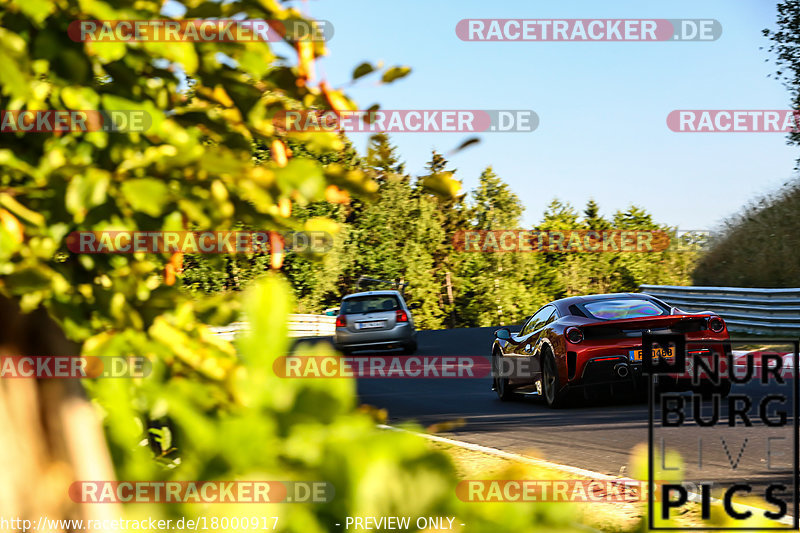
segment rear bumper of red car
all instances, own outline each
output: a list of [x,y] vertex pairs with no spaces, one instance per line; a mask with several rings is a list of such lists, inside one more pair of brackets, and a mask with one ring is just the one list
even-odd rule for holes
[[[606,353],[593,348],[589,353],[574,352],[567,357],[567,377],[566,384],[572,387],[603,385],[628,384],[639,386],[646,384],[647,380],[641,361],[632,361],[629,352],[640,347],[624,347],[618,346],[609,349]],[[730,344],[724,341],[699,344],[694,342],[687,346],[685,357],[686,363],[685,368],[680,372],[659,375],[659,380],[689,383],[693,376],[693,368],[698,365],[698,378],[702,381],[717,381],[717,374],[702,371],[703,366],[698,364],[698,358],[705,362],[707,367],[713,370],[719,365],[719,379],[726,379]]]

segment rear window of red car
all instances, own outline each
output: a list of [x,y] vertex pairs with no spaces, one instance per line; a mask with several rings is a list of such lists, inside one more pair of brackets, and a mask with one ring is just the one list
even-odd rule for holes
[[669,314],[669,311],[651,301],[643,299],[610,299],[586,303],[581,307],[593,317],[602,320],[614,320],[658,316]]

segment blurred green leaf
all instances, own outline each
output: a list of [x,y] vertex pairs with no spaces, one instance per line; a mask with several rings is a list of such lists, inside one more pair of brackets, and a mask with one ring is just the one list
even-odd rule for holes
[[99,169],[88,169],[85,175],[75,175],[68,185],[65,198],[67,210],[75,216],[75,222],[80,223],[84,220],[88,210],[105,202],[111,178],[110,173]]
[[402,78],[410,74],[412,68],[405,66],[397,66],[389,69],[385,71],[382,77],[382,81],[385,83],[390,83],[394,81]]
[[149,178],[128,180],[122,183],[121,187],[121,191],[124,197],[133,209],[147,214],[151,216],[158,216],[162,214],[164,206],[170,201],[168,194],[168,188],[162,181]]
[[354,70],[352,75],[352,79],[355,80],[365,76],[369,74],[375,70],[375,68],[371,63],[365,62],[357,66]]

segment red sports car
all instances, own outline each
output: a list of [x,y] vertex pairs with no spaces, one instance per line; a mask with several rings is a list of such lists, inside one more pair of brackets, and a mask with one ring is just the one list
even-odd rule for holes
[[[621,293],[564,298],[547,304],[529,318],[518,333],[511,333],[507,327],[496,331],[492,348],[493,374],[493,388],[501,400],[506,400],[516,393],[543,396],[550,408],[562,405],[568,392],[591,387],[602,392],[624,387],[647,391],[647,376],[642,371],[642,335],[678,335],[685,340],[687,358],[697,354],[709,361],[718,356],[723,376],[730,347],[728,332],[724,321],[714,313],[686,313],[646,294]],[[692,386],[687,374],[658,375],[659,384],[685,389],[695,388],[705,393],[711,392],[726,395],[730,390],[730,381],[721,377],[712,381],[706,375],[700,385]],[[653,348],[653,357],[669,362],[675,355],[675,347]]]

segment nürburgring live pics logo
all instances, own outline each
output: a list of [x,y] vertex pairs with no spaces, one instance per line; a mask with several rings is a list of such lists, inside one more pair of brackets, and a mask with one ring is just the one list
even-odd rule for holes
[[[758,342],[778,349],[735,354],[731,348],[737,341],[720,343],[722,350],[687,350],[686,339],[680,335],[664,335],[647,332],[642,335],[643,370],[650,380],[648,434],[648,504],[649,528],[653,530],[731,530],[738,531],[798,529],[798,355],[800,341],[779,339]],[[702,520],[726,526],[677,527],[675,519],[686,512],[691,501],[699,502]],[[655,392],[674,376],[687,373],[695,390],[691,395],[666,389]],[[671,363],[659,356],[657,363],[653,359],[654,347],[674,348],[675,355]],[[718,390],[729,379],[733,387],[727,397]],[[670,476],[680,473],[683,481],[662,481]],[[793,354],[781,353],[780,346],[792,347]]]

